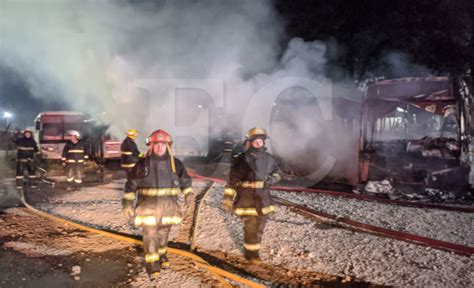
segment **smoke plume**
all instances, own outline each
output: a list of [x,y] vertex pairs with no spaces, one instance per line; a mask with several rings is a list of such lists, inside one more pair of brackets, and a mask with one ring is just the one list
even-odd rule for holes
[[[111,125],[110,132],[120,139],[127,128],[138,128],[142,138],[154,129],[162,128],[174,130],[165,123],[192,123],[201,109],[215,108],[205,93],[185,90],[179,92],[186,100],[177,102],[164,90],[131,89],[130,83],[139,79],[216,79],[224,83],[225,101],[223,109],[224,119],[210,118],[219,129],[240,131],[251,127],[239,127],[239,116],[245,111],[247,103],[260,88],[275,80],[286,77],[302,77],[319,81],[324,81],[326,44],[318,41],[305,42],[301,39],[294,39],[282,47],[284,33],[281,20],[269,1],[45,1],[21,1],[5,0],[0,3],[1,46],[2,65],[10,67],[27,82],[34,98],[65,101],[76,110],[85,112]],[[336,166],[344,167],[356,161],[354,154],[356,138],[339,128],[351,112],[338,115],[338,111],[330,111],[334,115],[330,121],[323,120],[318,113],[321,103],[339,98],[338,93],[357,99],[358,93],[352,84],[331,83],[333,95],[316,95],[317,101],[304,106],[305,92],[294,88],[286,90],[275,104],[274,114],[285,99],[296,103],[293,108],[281,108],[287,112],[273,126],[272,146],[291,163],[305,162],[305,173],[317,167],[326,154],[336,156]],[[205,137],[206,129],[197,132],[193,127],[184,136]],[[179,120],[171,119],[170,108],[180,112]],[[314,156],[314,161],[308,161],[307,150]],[[258,123],[258,114],[254,122]]]

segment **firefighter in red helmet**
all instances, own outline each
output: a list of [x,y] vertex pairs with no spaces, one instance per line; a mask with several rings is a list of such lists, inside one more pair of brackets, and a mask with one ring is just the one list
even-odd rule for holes
[[88,153],[88,148],[85,142],[81,139],[81,135],[78,131],[74,130],[70,130],[66,132],[70,138],[64,147],[62,154],[62,160],[66,168],[67,180],[68,186],[68,190],[75,189],[80,190],[82,185],[85,164],[85,160],[89,158]]
[[274,201],[270,193],[270,187],[282,179],[282,173],[275,159],[270,153],[266,152],[265,141],[267,137],[267,133],[264,129],[256,127],[249,130],[246,136],[246,141],[249,145],[248,149],[237,157],[232,164],[229,180],[224,192],[224,199],[223,204],[225,210],[232,211],[242,219],[244,224],[244,255],[247,260],[259,260],[259,252],[267,216],[275,211]]
[[[172,137],[166,132],[162,130],[156,130],[147,139],[148,150],[145,157],[138,161],[131,171],[131,178],[135,183],[136,191],[124,193],[123,202],[123,212],[128,219],[133,219],[135,226],[143,228],[143,238],[145,258],[145,264],[148,275],[153,279],[159,275],[161,269],[167,269],[170,265],[167,255],[168,236],[172,225],[180,224],[182,219],[178,203],[179,192],[184,193],[187,209],[193,204],[194,198],[191,187],[192,181],[181,161],[173,157],[170,146],[174,143]],[[132,205],[136,201],[135,207]]]
[[17,163],[16,168],[16,183],[17,189],[22,190],[23,188],[24,173],[27,169],[29,184],[31,188],[35,188],[37,184],[36,181],[37,177],[35,173],[35,157],[39,152],[36,142],[33,138],[32,130],[26,129],[22,132],[23,136],[24,137],[18,138],[18,132],[12,140],[15,144],[17,149],[17,155],[16,159]]

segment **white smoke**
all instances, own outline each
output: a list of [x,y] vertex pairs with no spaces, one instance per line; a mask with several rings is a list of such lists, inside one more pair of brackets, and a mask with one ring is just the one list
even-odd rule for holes
[[[139,78],[181,79],[206,79],[213,78],[227,80],[269,69],[274,66],[279,51],[277,47],[281,30],[277,16],[268,1],[212,1],[196,2],[180,1],[144,2],[132,5],[126,1],[7,1],[0,2],[1,53],[4,64],[14,68],[29,82],[32,94],[40,98],[66,99],[78,110],[94,113],[106,111],[111,123],[115,123],[116,117],[127,117],[127,110],[116,114],[115,103],[133,103],[127,83]],[[125,126],[115,130],[124,130]]]
[[[23,1],[5,0],[0,2],[0,15],[2,64],[14,68],[28,83],[34,96],[45,99],[65,99],[77,110],[96,115],[100,113],[111,126],[111,132],[118,137],[122,137],[124,130],[133,127],[138,128],[143,136],[155,129],[162,128],[163,119],[170,116],[164,112],[171,101],[167,94],[151,95],[139,89],[130,89],[129,83],[137,79],[221,79],[225,86],[225,111],[233,115],[240,115],[245,109],[246,103],[257,90],[269,82],[284,77],[304,77],[320,81],[324,79],[326,45],[321,42],[305,42],[300,39],[293,39],[283,51],[281,41],[283,34],[282,24],[270,1],[146,1],[132,4],[127,1]],[[343,163],[348,159],[341,151],[352,149],[353,137],[330,132],[329,127],[337,127],[324,122],[316,122],[312,110],[302,109],[298,115],[300,125],[292,129],[294,135],[303,138],[300,147],[282,137],[275,137],[273,141],[278,143],[280,151],[301,151],[288,154],[287,158],[299,158],[308,147],[315,147],[314,154],[321,154],[328,150],[331,155],[339,154],[338,162]],[[280,122],[280,133],[277,128],[274,133],[283,135],[291,128]],[[195,103],[189,99],[189,110],[195,110]],[[333,101],[325,95],[320,101]],[[335,92],[338,85],[332,84]],[[337,123],[337,117],[330,122]],[[225,121],[219,125],[225,126]]]
[[424,66],[413,63],[413,62],[409,55],[399,52],[389,52],[384,55],[384,61],[388,67],[388,73],[384,74],[388,74],[389,78],[393,78],[412,77],[416,76],[421,77],[425,77],[431,75],[432,71]]

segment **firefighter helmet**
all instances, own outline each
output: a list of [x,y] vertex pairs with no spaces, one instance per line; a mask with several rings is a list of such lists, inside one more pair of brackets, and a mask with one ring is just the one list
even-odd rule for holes
[[33,133],[31,129],[27,128],[25,128],[22,132],[23,135],[27,134],[25,133],[30,133],[30,135],[33,135]]
[[255,139],[260,138],[264,140],[268,137],[266,130],[262,128],[256,127],[253,128],[249,130],[248,131],[245,137],[250,141],[254,140]]
[[76,130],[68,130],[67,133],[70,136],[74,136],[79,139],[81,138],[81,134]]
[[168,145],[172,145],[173,141],[173,139],[171,135],[165,131],[160,129],[153,132],[147,137],[146,141],[147,145],[149,145],[153,143],[167,143]]
[[134,139],[136,136],[137,138],[138,132],[136,129],[129,129],[128,131],[127,129],[126,135],[131,138]]
[[170,134],[163,130],[160,129],[153,132],[147,137],[146,142],[147,145],[150,145],[154,143],[165,143],[167,151],[170,157],[171,168],[173,173],[176,173],[176,169],[174,157],[170,147],[173,143],[173,139],[171,135]]

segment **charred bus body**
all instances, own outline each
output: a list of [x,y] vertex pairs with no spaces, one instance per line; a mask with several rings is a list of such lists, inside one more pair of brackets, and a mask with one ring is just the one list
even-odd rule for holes
[[121,153],[120,149],[121,141],[111,135],[107,131],[110,126],[104,125],[92,125],[90,121],[88,127],[89,132],[88,139],[91,145],[91,156],[97,163],[102,164],[106,164],[111,161],[117,162],[120,161]]
[[372,180],[390,179],[396,187],[414,187],[418,190],[426,188],[437,188],[462,191],[469,187],[469,176],[472,160],[470,156],[471,144],[471,114],[472,96],[465,81],[461,79],[454,79],[446,77],[431,77],[427,78],[407,78],[379,81],[367,86],[362,109],[360,140],[359,169],[359,181],[363,183]]
[[[269,146],[280,161],[286,173],[309,180],[301,184],[309,183],[315,187],[326,188],[347,187],[348,191],[357,186],[363,186],[369,181],[389,180],[395,188],[419,191],[423,191],[427,188],[455,191],[462,193],[474,183],[474,175],[472,171],[471,116],[472,95],[465,80],[446,77],[428,77],[426,78],[406,78],[378,81],[367,85],[364,91],[349,88],[337,91],[332,100],[332,119],[323,119],[321,111],[320,99],[301,91],[290,90],[275,101],[271,118]],[[209,153],[215,155],[223,154],[230,148],[224,145],[224,132],[221,137],[214,137],[209,141],[218,143],[211,146]],[[232,146],[234,155],[241,152],[242,137],[237,137],[240,141]]]
[[[276,157],[280,160],[282,167],[286,173],[305,178],[319,187],[335,187],[354,186],[358,184],[357,170],[359,121],[360,116],[362,93],[358,89],[347,87],[337,87],[338,91],[334,88],[332,97],[318,97],[300,89],[292,89],[280,95],[273,105],[271,121],[270,138],[272,150]],[[329,113],[331,117],[324,117],[323,109],[327,109],[328,105],[322,102],[331,102]]]
[[83,113],[70,111],[50,111],[39,113],[35,120],[35,126],[38,137],[38,143],[40,147],[41,157],[44,160],[60,160],[64,146],[69,139],[67,132],[69,130],[76,130],[82,135],[84,135],[85,129],[85,117]]

